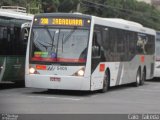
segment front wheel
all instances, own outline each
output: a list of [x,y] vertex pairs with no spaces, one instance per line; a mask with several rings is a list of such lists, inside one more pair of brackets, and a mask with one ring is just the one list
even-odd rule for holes
[[103,83],[103,87],[100,92],[103,93],[107,92],[109,88],[109,73],[107,71],[104,76]]

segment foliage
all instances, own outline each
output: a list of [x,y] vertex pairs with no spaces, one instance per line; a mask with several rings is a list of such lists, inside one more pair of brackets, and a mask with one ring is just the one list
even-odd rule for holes
[[[138,22],[147,27],[153,28],[157,30],[160,30],[160,11],[158,11],[155,7],[150,5],[143,2],[138,2],[135,0],[104,0],[103,2],[99,0],[89,0],[87,1],[91,3],[83,5],[82,10],[84,13],[88,13],[94,15],[102,17],[120,18],[122,18],[128,20],[129,20],[133,21]],[[93,3],[95,4],[90,4]]]
[[76,7],[79,2],[79,0],[42,0],[42,8],[44,12],[69,12],[77,10],[76,9]]
[[138,22],[142,24],[147,27],[153,28],[157,30],[160,30],[160,11],[159,11],[154,7],[150,5],[143,2],[137,2],[137,0],[1,0],[0,2],[0,6],[5,5],[13,5],[25,7],[29,10],[27,11],[34,14],[36,13],[45,12],[72,12],[77,11],[78,5],[80,5],[80,12],[84,13],[98,16],[102,17],[121,18]]
[[19,6],[26,7],[24,6],[26,2],[26,0],[1,0],[0,2],[0,6],[6,6],[10,5]]

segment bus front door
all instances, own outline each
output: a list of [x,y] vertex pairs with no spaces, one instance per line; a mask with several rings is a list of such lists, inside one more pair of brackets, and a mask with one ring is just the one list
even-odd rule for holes
[[4,73],[2,78],[4,82],[5,81],[9,81],[16,82],[20,80],[24,80],[24,69],[25,57],[21,57],[13,56],[15,57],[11,56],[7,56],[5,60],[5,64],[3,70],[4,68]]

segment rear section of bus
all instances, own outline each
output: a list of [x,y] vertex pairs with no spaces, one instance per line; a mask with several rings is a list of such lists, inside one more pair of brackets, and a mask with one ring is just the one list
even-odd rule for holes
[[34,18],[27,50],[26,60],[25,83],[26,87],[53,89],[77,90],[90,90],[90,60],[87,56],[91,56],[89,50],[89,41],[91,22],[91,18],[90,16],[75,14],[67,14],[63,13],[59,14],[44,14],[38,15]]
[[0,83],[20,82],[24,82],[25,60],[26,49],[27,43],[27,39],[25,42],[22,38],[21,36],[22,30],[21,32],[23,23],[27,22],[31,22],[33,16],[31,16],[17,12],[11,12],[13,11],[8,12],[7,10],[0,9]]
[[156,56],[155,54],[156,57],[155,62],[155,66],[154,77],[160,77],[160,32],[157,32],[156,35],[156,45],[155,43],[156,51],[155,49]]

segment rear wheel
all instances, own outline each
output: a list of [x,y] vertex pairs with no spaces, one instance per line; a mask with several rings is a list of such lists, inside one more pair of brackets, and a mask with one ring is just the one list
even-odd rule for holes
[[146,80],[146,71],[147,70],[143,69],[142,78],[140,82],[140,85],[143,85],[145,80]]
[[140,69],[138,69],[136,77],[136,81],[135,85],[137,88],[140,84],[141,80],[141,73]]
[[109,76],[109,72],[107,71],[104,76],[103,85],[103,87],[100,92],[103,93],[107,92],[109,88],[109,78],[110,80]]

